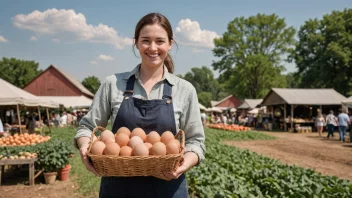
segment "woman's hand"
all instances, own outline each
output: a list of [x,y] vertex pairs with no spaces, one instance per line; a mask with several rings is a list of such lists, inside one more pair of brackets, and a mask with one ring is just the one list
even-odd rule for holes
[[198,157],[195,153],[191,152],[187,152],[181,160],[180,165],[175,171],[165,171],[163,172],[164,176],[165,176],[170,179],[176,179],[179,177],[188,170],[192,167],[198,163]]
[[83,163],[86,167],[86,168],[97,176],[99,176],[98,172],[96,170],[93,165],[89,160],[89,159],[87,155],[88,147],[89,145],[87,144],[85,144],[81,146],[79,150],[80,150],[80,155]]

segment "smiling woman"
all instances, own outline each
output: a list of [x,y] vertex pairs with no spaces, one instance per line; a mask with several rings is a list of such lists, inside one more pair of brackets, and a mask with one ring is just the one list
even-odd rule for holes
[[205,156],[204,131],[200,117],[199,105],[196,91],[192,84],[174,75],[174,65],[171,57],[168,53],[174,42],[172,28],[167,18],[158,13],[149,13],[137,22],[134,39],[134,46],[138,49],[141,59],[141,64],[137,65],[132,71],[128,72],[115,74],[106,78],[96,94],[89,112],[82,119],[76,134],[75,139],[80,149],[82,160],[88,170],[98,175],[96,170],[87,158],[87,150],[90,140],[92,130],[98,126],[106,127],[109,118],[112,124],[112,132],[116,133],[121,127],[126,127],[131,131],[136,128],[141,128],[148,134],[155,130],[161,137],[167,130],[174,135],[181,129],[185,132],[185,151],[180,164],[174,171],[160,171],[169,181],[164,180],[149,176],[141,177],[102,177],[100,189],[100,197],[188,197],[188,193],[185,174],[187,170],[203,161]]

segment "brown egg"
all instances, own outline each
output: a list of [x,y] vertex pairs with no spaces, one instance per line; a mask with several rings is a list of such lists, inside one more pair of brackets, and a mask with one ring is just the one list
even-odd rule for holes
[[115,143],[115,139],[108,139],[104,141],[105,144],[114,143]]
[[119,155],[120,151],[120,146],[116,143],[111,143],[107,144],[104,150],[104,155]]
[[94,135],[92,141],[91,140],[92,143],[97,140],[98,140],[97,136]]
[[166,131],[162,133],[161,138],[161,142],[163,142],[166,146],[169,142],[170,141],[175,139],[173,133],[169,131]]
[[133,130],[131,134],[131,138],[135,136],[139,136],[143,141],[144,142],[146,138],[146,135],[144,130],[140,128],[137,128],[133,129]]
[[175,142],[178,146],[178,147],[182,146],[180,145],[180,141],[177,139],[173,139],[175,140],[172,140],[168,143],[173,142]]
[[131,138],[129,142],[128,145],[129,146],[132,148],[134,148],[135,145],[143,143],[143,140],[138,136],[134,136],[132,137]]
[[145,141],[151,143],[151,144],[155,144],[156,142],[160,142],[161,138],[159,134],[155,131],[151,131],[147,136]]
[[147,142],[145,143],[144,143],[147,147],[149,150],[153,145],[151,143]]
[[166,153],[169,154],[179,154],[180,150],[180,148],[177,144],[177,142],[176,142],[172,140],[172,141],[169,142],[166,147]]
[[131,133],[129,129],[126,127],[122,127],[118,129],[116,133],[117,135],[121,133],[124,133],[129,136],[127,137],[130,137]]
[[159,142],[155,143],[150,149],[151,151],[151,155],[165,155],[166,153],[166,148],[165,144],[161,142]]
[[149,154],[149,150],[145,144],[143,143],[139,144],[138,144],[134,146],[133,151],[133,155],[136,156],[148,156]]
[[128,135],[124,133],[119,133],[121,134],[117,134],[116,138],[115,136],[115,141],[118,145],[119,144],[120,147],[125,146],[127,146],[130,139]]
[[107,141],[109,139],[115,139],[115,137],[113,133],[109,130],[106,130],[102,132],[100,136],[99,140],[103,142]]
[[98,140],[93,143],[93,144],[90,152],[95,155],[102,155],[104,150],[106,146],[104,143],[105,142],[99,141]]
[[121,147],[119,155],[122,156],[132,156],[132,148],[128,146],[124,146],[122,147]]

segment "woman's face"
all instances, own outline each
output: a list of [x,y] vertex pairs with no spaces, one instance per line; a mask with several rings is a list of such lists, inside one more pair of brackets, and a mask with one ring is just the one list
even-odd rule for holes
[[150,67],[157,67],[163,65],[168,52],[171,48],[172,43],[169,40],[167,33],[164,28],[157,24],[152,24],[154,25],[147,25],[142,28],[140,32],[138,40],[136,44],[136,46],[140,53],[140,55],[142,59],[142,65]]

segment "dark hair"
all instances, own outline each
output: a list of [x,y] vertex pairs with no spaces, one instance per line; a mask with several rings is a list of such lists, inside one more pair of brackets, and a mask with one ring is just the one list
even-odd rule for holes
[[[134,37],[135,41],[134,46],[138,41],[139,35],[141,30],[144,26],[149,25],[157,24],[164,28],[167,33],[169,42],[173,41],[173,35],[172,28],[170,23],[166,17],[159,13],[149,13],[140,19],[136,26],[135,31]],[[174,71],[174,65],[173,60],[169,53],[168,53],[166,59],[165,57],[164,63],[170,73],[173,73]]]

